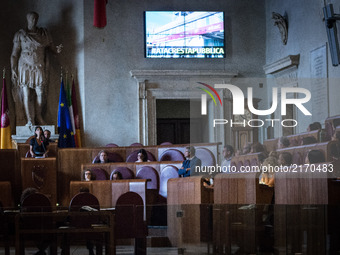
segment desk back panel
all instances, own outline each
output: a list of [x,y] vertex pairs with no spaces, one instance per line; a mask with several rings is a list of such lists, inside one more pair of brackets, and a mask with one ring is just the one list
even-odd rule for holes
[[56,158],[49,158],[42,159],[28,158],[21,158],[21,166],[22,188],[23,190],[29,187],[34,187],[40,192],[46,195],[50,199],[52,206],[56,205],[57,201],[57,165]]

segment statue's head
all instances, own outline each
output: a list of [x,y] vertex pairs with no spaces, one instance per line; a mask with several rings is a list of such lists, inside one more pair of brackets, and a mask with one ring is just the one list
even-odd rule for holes
[[34,27],[37,23],[39,18],[39,14],[35,12],[31,11],[33,12],[30,12],[26,15],[27,21],[29,25],[34,25]]

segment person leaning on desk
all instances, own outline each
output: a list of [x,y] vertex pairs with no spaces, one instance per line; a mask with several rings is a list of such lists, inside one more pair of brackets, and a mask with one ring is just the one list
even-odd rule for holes
[[48,155],[48,151],[49,151],[48,147],[49,143],[44,137],[42,128],[39,126],[38,125],[35,129],[35,137],[30,140],[30,152],[33,158],[46,158]]

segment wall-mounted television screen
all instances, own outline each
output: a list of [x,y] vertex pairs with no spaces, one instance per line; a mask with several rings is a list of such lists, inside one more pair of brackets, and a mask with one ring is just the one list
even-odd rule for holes
[[224,16],[224,12],[190,11],[145,11],[145,54],[146,58],[221,58],[225,57]]

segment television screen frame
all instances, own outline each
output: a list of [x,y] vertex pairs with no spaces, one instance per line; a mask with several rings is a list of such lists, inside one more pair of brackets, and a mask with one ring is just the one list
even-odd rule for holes
[[223,59],[226,57],[225,50],[226,45],[225,30],[225,11],[144,11],[144,55],[146,59],[168,58],[205,59],[209,58]]

